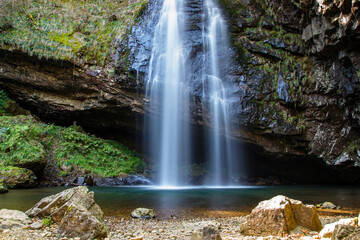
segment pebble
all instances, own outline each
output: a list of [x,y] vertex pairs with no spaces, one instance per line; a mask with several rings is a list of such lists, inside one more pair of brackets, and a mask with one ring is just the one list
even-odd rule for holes
[[[124,218],[108,217],[106,223],[110,231],[108,237],[104,240],[160,240],[191,240],[193,229],[190,229],[189,226],[200,226],[202,221],[213,221],[217,223],[222,227],[220,232],[222,239],[227,240],[279,240],[304,240],[317,239],[318,233],[314,231],[307,233],[304,235],[299,234],[291,235],[279,238],[274,236],[261,237],[245,236],[239,232],[239,224],[244,221],[244,217],[232,217],[214,218],[216,217],[185,219],[177,218],[176,220],[162,219],[155,219],[144,221]],[[54,236],[56,236],[57,228],[56,224],[50,228],[35,230],[28,229],[16,230],[8,230],[0,231],[0,239],[15,240],[23,239],[38,240],[60,240]],[[332,222],[339,219],[337,217],[321,217],[321,222]],[[79,238],[74,238],[70,240],[82,240]],[[61,238],[61,240],[66,240],[69,238]]]
[[131,238],[131,240],[143,240],[143,237],[137,237],[135,238]]
[[43,228],[43,226],[44,226],[42,222],[36,222],[32,223],[29,227],[33,230],[37,230]]

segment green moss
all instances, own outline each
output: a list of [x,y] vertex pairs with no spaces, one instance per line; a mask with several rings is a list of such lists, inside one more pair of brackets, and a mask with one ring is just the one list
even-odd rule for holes
[[17,165],[37,158],[53,156],[54,160],[58,162],[59,170],[63,175],[68,174],[74,170],[104,176],[116,176],[122,173],[131,173],[142,172],[145,166],[136,153],[117,142],[98,138],[84,133],[82,129],[77,126],[73,126],[66,128],[53,125],[44,124],[35,120],[30,116],[20,116],[13,117],[7,116],[0,117],[0,155],[0,165],[4,166],[9,165]]
[[2,172],[2,176],[6,177],[11,176],[17,174],[26,173],[27,169],[21,168],[10,166],[1,166],[0,164],[0,172]]
[[51,225],[52,221],[52,217],[50,216],[48,216],[42,219],[42,221],[43,225],[49,227]]
[[[30,55],[35,55],[39,57],[69,60],[82,64],[87,63],[103,66],[112,61],[110,57],[115,50],[114,45],[115,39],[120,40],[128,31],[127,27],[132,25],[144,10],[148,1],[146,0],[129,0],[125,1],[107,0],[74,0],[64,1],[56,0],[52,1],[42,0],[29,0],[21,2],[17,1],[12,3],[9,1],[3,6],[10,9],[7,13],[1,14],[0,23],[4,21],[0,35],[0,48],[11,50],[15,49],[26,52]],[[4,30],[5,26],[11,26]]]

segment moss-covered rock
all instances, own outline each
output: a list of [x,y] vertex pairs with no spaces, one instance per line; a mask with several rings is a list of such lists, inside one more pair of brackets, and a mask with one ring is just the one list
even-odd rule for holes
[[32,171],[28,169],[9,166],[0,166],[0,177],[2,177],[6,182],[9,188],[13,189],[16,188],[29,188],[34,187],[36,182],[34,181],[37,179],[35,175]]
[[4,193],[8,192],[8,189],[7,184],[5,180],[6,179],[0,178],[0,193]]

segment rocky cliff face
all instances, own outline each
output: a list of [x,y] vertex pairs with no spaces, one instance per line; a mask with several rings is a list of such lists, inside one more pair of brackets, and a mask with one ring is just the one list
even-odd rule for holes
[[[246,144],[251,156],[245,164],[250,178],[276,176],[302,182],[306,178],[311,181],[360,183],[360,134],[359,79],[360,75],[359,14],[360,1],[331,1],[239,0],[220,0],[219,4],[228,20],[235,63],[229,65],[228,70],[233,87],[234,98],[233,122],[240,126],[233,134],[235,140]],[[139,22],[132,27],[132,33],[119,44],[115,70],[115,80],[100,68],[91,70],[67,61],[43,60],[13,51],[2,50],[0,62],[0,83],[12,96],[43,119],[63,124],[70,124],[75,121],[90,130],[119,136],[118,132],[133,134],[143,111],[143,82],[151,52],[153,28],[157,20],[150,17],[150,11],[159,11],[160,1],[150,1]],[[201,52],[196,43],[202,1],[188,1],[187,10],[190,14],[189,33],[194,36],[189,53],[194,58],[194,67]],[[197,128],[206,126],[206,115],[198,110],[201,103],[197,100],[199,89],[194,81],[193,125]],[[140,136],[142,129],[137,129],[135,135]],[[302,171],[308,172],[305,177]]]
[[[243,58],[239,62],[239,83],[243,108],[240,114],[240,121],[244,127],[244,133],[238,132],[263,146],[266,151],[272,153],[277,157],[304,156],[304,158],[322,159],[326,164],[340,168],[347,167],[358,168],[359,164],[359,74],[359,19],[359,1],[237,1],[234,7],[229,1],[221,1],[232,23],[234,44],[243,52]],[[239,9],[235,13],[233,9]]]
[[[358,1],[330,1],[326,2],[318,1],[237,1],[221,0],[220,3],[227,17],[232,37],[232,42],[235,62],[229,65],[227,70],[229,74],[228,81],[235,81],[237,86],[232,86],[236,103],[232,113],[234,122],[239,124],[239,128],[232,134],[252,148],[270,158],[265,161],[253,160],[247,164],[255,172],[268,164],[274,164],[270,159],[278,159],[276,164],[293,163],[298,167],[289,173],[296,176],[296,170],[310,168],[318,165],[326,169],[326,165],[338,169],[350,168],[352,173],[348,180],[356,182],[359,163],[359,87],[359,48],[356,44],[359,38]],[[134,27],[130,47],[135,51],[130,51],[130,68],[141,80],[146,74],[146,69],[150,56],[148,42],[149,29],[143,26],[151,26],[155,20],[144,17],[142,22]],[[196,66],[203,53],[198,43],[201,42],[199,18],[203,1],[187,1],[186,10],[189,14],[188,32],[193,36],[193,40],[187,48],[194,64]],[[206,127],[206,114],[202,113],[199,100],[193,107],[193,121]],[[187,74],[192,74],[193,84],[193,95],[197,98],[201,92],[201,80],[191,68]],[[322,177],[331,176],[332,172],[324,171]],[[313,175],[319,177],[319,169],[315,167]]]

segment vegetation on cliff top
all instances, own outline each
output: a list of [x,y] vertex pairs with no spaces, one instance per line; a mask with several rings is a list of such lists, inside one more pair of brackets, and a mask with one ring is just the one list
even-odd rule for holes
[[3,116],[0,116],[0,166],[26,166],[32,163],[51,162],[57,163],[58,174],[62,176],[70,175],[74,172],[80,173],[93,174],[101,176],[116,176],[124,173],[127,174],[143,171],[144,165],[136,153],[115,141],[105,140],[86,134],[80,127],[76,125],[66,128],[40,122],[30,115],[7,116],[4,110],[11,100],[7,98],[3,91],[0,91],[0,110]]
[[103,66],[112,61],[110,56],[114,56],[116,43],[122,40],[128,29],[142,12],[148,1],[146,0],[126,0],[122,1],[110,0],[27,0],[19,1],[5,0],[0,2],[0,47],[9,50],[19,50],[40,57],[74,61],[79,64],[91,64]]

